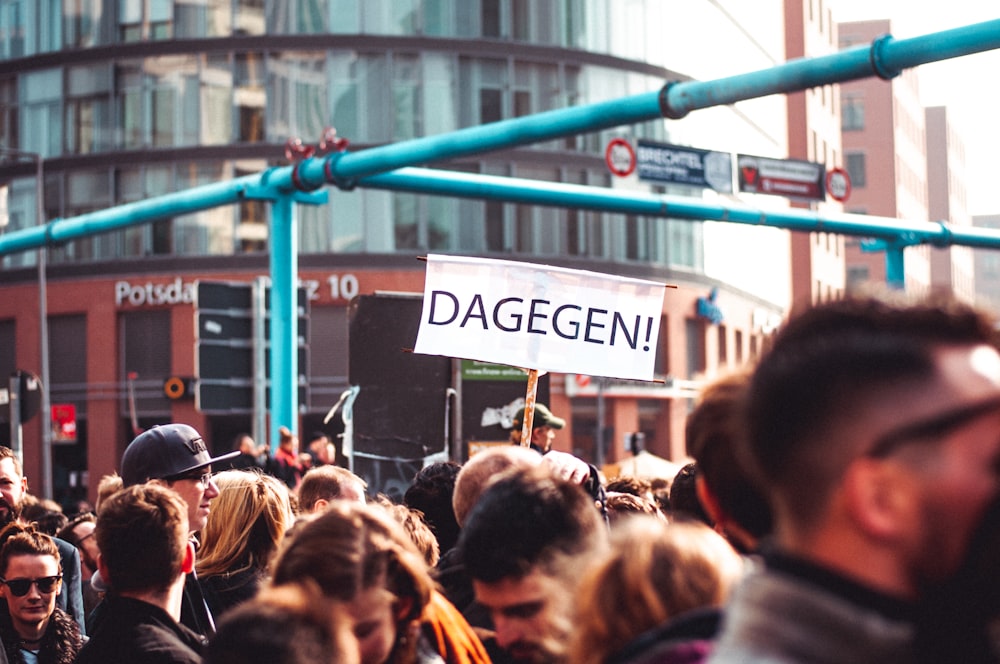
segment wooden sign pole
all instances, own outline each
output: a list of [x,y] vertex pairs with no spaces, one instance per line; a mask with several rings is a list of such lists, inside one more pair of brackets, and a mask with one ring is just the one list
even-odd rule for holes
[[533,421],[537,390],[539,371],[536,369],[530,369],[528,373],[525,402],[520,444],[523,448],[530,446],[533,427]]

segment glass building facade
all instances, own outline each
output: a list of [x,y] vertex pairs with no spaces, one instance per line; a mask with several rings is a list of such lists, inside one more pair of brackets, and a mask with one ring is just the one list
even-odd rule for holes
[[[423,0],[0,0],[0,212],[0,233],[38,225],[35,166],[2,151],[3,147],[44,157],[43,206],[45,220],[64,218],[287,165],[286,144],[292,138],[316,146],[331,126],[357,150],[545,111],[657,91],[668,81],[713,78],[769,67],[783,60],[782,0]],[[359,189],[341,191],[331,186],[327,204],[297,206],[299,253],[320,285],[321,305],[313,308],[309,328],[315,346],[339,351],[311,354],[305,416],[318,423],[347,384],[346,297],[370,287],[395,290],[401,260],[427,252],[533,259],[680,282],[684,296],[665,305],[656,374],[694,380],[753,356],[773,314],[786,304],[788,276],[787,235],[773,229]],[[269,245],[269,204],[249,201],[79,240],[45,250],[57,287],[75,288],[76,302],[52,302],[51,309],[53,399],[77,404],[81,445],[59,449],[55,462],[74,472],[111,470],[118,456],[86,440],[118,440],[130,432],[123,385],[129,371],[141,376],[135,405],[143,427],[177,414],[178,405],[163,397],[160,378],[189,360],[191,323],[165,308],[116,301],[113,310],[97,287],[136,287],[165,278],[181,287],[222,268],[242,277],[262,271]],[[678,185],[656,185],[610,175],[603,154],[610,138],[648,139],[711,150],[786,157],[787,116],[783,98],[773,97],[699,111],[677,121],[654,121],[428,165],[473,173],[731,200],[747,197]],[[37,251],[0,256],[0,338],[18,341],[0,349],[0,366],[30,366],[31,316],[2,301],[28,293]],[[632,399],[632,428],[652,434],[683,421],[687,400],[641,395]],[[693,303],[719,285],[732,294],[732,319],[719,327],[697,317]],[[586,396],[573,399],[573,445],[597,434],[596,399]],[[211,416],[202,421],[210,437],[224,445],[235,428],[247,425]],[[118,358],[109,364],[80,359],[81,342],[88,357]],[[758,197],[760,207],[787,205],[787,201]]]
[[[284,160],[282,146],[292,136],[314,145],[329,126],[358,149],[552,109],[646,92],[683,75],[659,65],[667,55],[620,29],[662,15],[658,0],[571,0],[535,3],[524,0],[361,1],[355,0],[0,0],[0,145],[40,154],[46,159],[45,217],[65,217],[259,171]],[[556,255],[701,268],[699,225],[373,191],[333,192],[329,205],[300,209],[300,252],[373,253],[425,251]],[[214,210],[72,243],[49,252],[52,262],[116,260],[166,254],[214,256],[267,250],[267,206],[249,202],[236,208]],[[665,123],[653,123],[553,141],[503,155],[490,155],[445,166],[467,171],[603,186],[611,180],[601,156],[611,134],[668,140]],[[34,182],[20,177],[10,184],[8,230],[35,224]],[[6,267],[32,263],[32,255],[4,257]]]

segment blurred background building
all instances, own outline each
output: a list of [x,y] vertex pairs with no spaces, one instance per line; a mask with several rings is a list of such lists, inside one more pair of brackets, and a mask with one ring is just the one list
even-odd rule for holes
[[[657,0],[0,0],[0,146],[43,158],[44,180],[39,188],[32,160],[0,154],[0,208],[6,202],[5,232],[284,165],[289,138],[315,146],[330,126],[355,150],[549,110],[658,90],[666,81],[716,78],[770,67],[793,57],[825,54],[887,26],[839,25],[823,0],[762,0],[752,3],[691,0],[680,13]],[[655,385],[551,375],[550,406],[570,422],[555,444],[589,459],[620,460],[631,433],[642,432],[647,450],[671,459],[684,458],[683,425],[694,386],[754,357],[791,302],[829,300],[858,280],[879,278],[878,271],[837,236],[708,222],[649,218],[359,189],[331,189],[327,205],[298,207],[299,272],[309,300],[307,364],[299,434],[322,428],[336,438],[340,418],[324,424],[323,418],[348,385],[348,304],[357,294],[422,290],[424,265],[414,258],[429,251],[523,260],[653,279],[679,286],[667,294],[660,326]],[[53,433],[54,496],[65,501],[92,493],[100,476],[113,471],[136,428],[182,420],[200,429],[217,452],[252,425],[248,413],[203,412],[190,397],[163,390],[169,377],[198,378],[192,291],[198,280],[249,281],[268,272],[268,204],[251,201],[52,247],[45,252],[51,404],[74,414],[74,434]],[[846,168],[855,182],[847,210],[918,219],[929,214],[924,118],[909,71],[888,85],[877,79],[697,111],[680,120],[651,122],[433,165],[461,171],[733,201],[766,209],[795,205],[821,211],[841,210],[833,200],[797,200],[741,190],[654,182],[610,174],[604,151],[613,138],[641,141]],[[0,257],[0,376],[40,365],[38,256],[33,252]],[[38,473],[41,430],[50,420],[41,416],[23,426],[27,474]],[[930,258],[912,262],[914,284],[931,285]],[[953,257],[950,269],[966,288],[967,258]],[[961,152],[946,140],[947,168],[960,167]],[[940,214],[959,215],[956,199],[948,198]],[[906,110],[893,130],[892,109]],[[41,188],[44,220],[35,212]]]

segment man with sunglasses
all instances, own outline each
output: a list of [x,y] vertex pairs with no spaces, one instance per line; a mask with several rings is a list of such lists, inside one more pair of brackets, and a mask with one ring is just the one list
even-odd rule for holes
[[[233,451],[214,458],[209,453],[202,437],[192,426],[175,423],[154,426],[140,434],[129,444],[122,457],[120,473],[124,488],[150,482],[165,486],[177,493],[186,505],[189,528],[192,539],[205,526],[210,510],[210,503],[220,492],[212,479],[211,466],[238,455],[240,451]],[[211,636],[215,632],[214,620],[206,604],[194,571],[188,574],[184,589],[184,598],[180,622],[205,637]],[[101,605],[93,617],[95,623],[100,621]],[[99,583],[106,583],[102,576],[98,575]]]
[[997,496],[1000,477],[1000,369],[995,322],[976,309],[950,300],[894,300],[872,297],[856,297],[817,306],[790,318],[754,371],[745,401],[745,450],[774,510],[774,538],[764,555],[764,567],[749,575],[730,603],[712,662],[917,662],[918,616],[934,593],[962,566],[973,533]]

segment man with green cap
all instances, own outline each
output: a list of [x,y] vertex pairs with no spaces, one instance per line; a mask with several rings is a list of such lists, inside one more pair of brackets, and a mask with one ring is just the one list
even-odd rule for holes
[[[555,430],[564,428],[566,423],[564,419],[557,417],[543,403],[536,403],[534,407],[534,416],[532,422],[532,431],[529,443],[532,448],[544,454],[550,451],[552,442],[555,436]],[[525,408],[521,407],[516,413],[513,419],[513,428],[510,433],[511,441],[516,444],[521,444],[522,428],[524,420]]]

